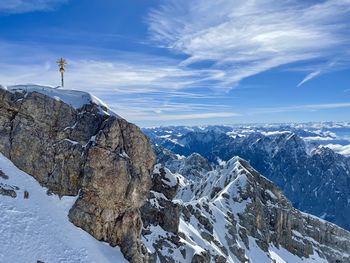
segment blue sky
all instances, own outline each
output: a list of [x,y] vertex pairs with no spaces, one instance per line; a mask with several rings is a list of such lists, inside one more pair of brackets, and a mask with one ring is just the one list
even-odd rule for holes
[[89,91],[103,99],[120,115],[141,126],[172,125],[218,124],[264,122],[349,121],[350,105],[350,0],[309,1],[237,0],[146,0],[120,0],[2,0],[0,4],[0,83],[4,85],[31,83],[59,85],[59,77],[56,59],[64,56],[68,61],[66,76],[66,88]]

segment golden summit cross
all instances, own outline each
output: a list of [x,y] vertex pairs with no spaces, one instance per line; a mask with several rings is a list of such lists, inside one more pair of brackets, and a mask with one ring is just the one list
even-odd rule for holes
[[57,61],[57,63],[59,66],[59,70],[61,74],[61,87],[64,87],[64,78],[65,66],[67,63],[65,59],[61,58]]

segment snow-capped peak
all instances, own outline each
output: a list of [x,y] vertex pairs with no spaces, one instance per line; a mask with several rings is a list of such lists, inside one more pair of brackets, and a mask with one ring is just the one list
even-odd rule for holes
[[27,84],[25,85],[0,86],[0,88],[4,89],[12,93],[18,92],[20,93],[24,93],[37,92],[52,98],[56,100],[61,101],[71,106],[76,109],[80,108],[87,104],[94,104],[98,106],[101,111],[109,115],[118,116],[113,112],[111,111],[107,105],[100,99],[90,93],[82,91],[65,89],[59,87],[45,86],[34,84]]
[[[180,239],[178,243],[172,243],[173,237],[160,228],[152,228],[153,234],[145,234],[146,240],[154,240],[162,254],[168,258],[174,258],[176,262],[190,262],[190,259],[198,257],[198,262],[228,262],[232,263],[241,262],[296,262],[301,263],[310,262],[327,263],[329,259],[348,260],[347,248],[349,233],[339,228],[334,225],[302,213],[294,208],[278,187],[261,175],[246,161],[239,157],[233,157],[228,162],[205,174],[200,182],[195,182],[181,189],[174,202],[182,205],[182,212],[180,216],[179,231]],[[324,240],[321,236],[325,229],[332,229],[329,238],[330,242]],[[331,249],[325,248],[325,241]],[[176,253],[185,249],[186,253]]]

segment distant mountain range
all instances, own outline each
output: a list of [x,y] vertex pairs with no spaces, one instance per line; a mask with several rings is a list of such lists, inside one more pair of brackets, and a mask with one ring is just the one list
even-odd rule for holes
[[[184,170],[193,170],[188,178],[193,179],[193,172],[203,170],[205,161],[201,160],[201,164],[191,168],[182,167],[193,158],[192,153],[197,153],[208,159],[213,166],[229,159],[236,155],[248,160],[253,167],[280,187],[296,208],[327,220],[349,230],[350,226],[350,221],[348,217],[350,213],[350,158],[337,153],[328,147],[329,143],[346,145],[350,144],[348,140],[350,132],[349,123],[332,123],[314,124],[301,124],[252,126],[220,126],[198,127],[168,127],[144,129],[145,133],[151,138],[157,149],[159,161],[165,162],[167,157],[172,159],[165,163],[173,171],[179,171],[185,176]],[[185,159],[181,155],[190,157]]]

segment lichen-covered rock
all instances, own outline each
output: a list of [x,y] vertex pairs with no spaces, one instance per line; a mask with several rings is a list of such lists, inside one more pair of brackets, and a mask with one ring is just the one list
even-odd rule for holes
[[79,197],[69,213],[70,220],[76,225],[82,228],[98,239],[108,242],[114,246],[119,244],[126,258],[133,262],[146,262],[147,258],[140,237],[142,225],[139,209],[143,204],[151,186],[151,174],[155,161],[155,156],[147,138],[143,134],[138,127],[115,115],[106,113],[107,109],[103,106],[92,102],[76,108],[58,99],[36,91],[19,90],[11,91],[0,88],[0,151],[21,169],[34,177],[51,192],[61,195],[75,195],[79,193]]

